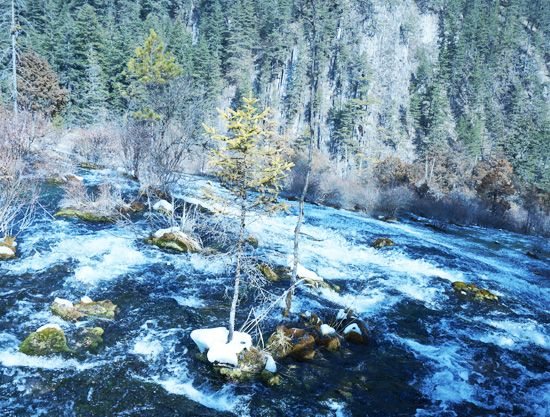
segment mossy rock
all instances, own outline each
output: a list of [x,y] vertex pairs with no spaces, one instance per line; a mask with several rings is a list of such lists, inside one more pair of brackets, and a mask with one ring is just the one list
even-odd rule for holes
[[378,249],[389,246],[395,246],[395,244],[391,239],[387,238],[377,238],[370,246],[376,249]]
[[243,350],[239,355],[237,367],[228,367],[216,365],[214,367],[220,374],[231,380],[238,382],[244,382],[248,380],[256,378],[261,375],[262,371],[265,368],[266,360],[261,353],[256,348],[252,347],[251,348]]
[[197,252],[201,251],[200,244],[192,238],[188,236],[184,236],[180,234],[172,233],[164,233],[161,237],[157,238],[152,236],[146,239],[146,243],[155,245],[160,248],[174,250],[180,252]]
[[384,217],[383,217],[379,220],[386,222],[399,222],[399,220],[391,216],[386,216]]
[[116,221],[115,217],[109,216],[103,216],[84,212],[73,209],[62,209],[56,213],[53,217],[69,217],[78,218],[85,221],[92,222],[99,222],[112,223]]
[[317,337],[315,340],[316,345],[325,347],[329,350],[332,351],[337,351],[340,349],[341,345],[340,336],[336,335],[330,335],[332,336],[321,337]]
[[453,289],[457,291],[463,291],[468,293],[473,294],[477,293],[480,290],[473,284],[467,284],[463,282],[457,281],[452,283]]
[[266,386],[271,387],[278,385],[280,383],[280,379],[278,375],[267,370],[267,369],[263,369],[260,375],[260,379]]
[[493,294],[489,291],[485,289],[483,289],[476,292],[474,299],[480,301],[485,301],[498,302],[499,300],[497,296]]
[[58,303],[54,301],[50,307],[52,313],[59,316],[63,319],[67,321],[76,321],[84,317],[86,315],[72,307],[66,305]]
[[103,342],[102,336],[105,331],[100,327],[96,327],[92,328],[88,327],[84,327],[77,330],[71,339],[71,346],[73,350],[80,351],[86,350],[87,351],[95,351]]
[[324,280],[319,280],[305,279],[305,282],[310,285],[313,289],[317,290],[319,288],[325,288],[334,291],[338,293],[341,292],[341,288],[337,285],[330,284],[330,283]]
[[147,210],[147,207],[142,203],[134,201],[135,202],[132,202],[128,205],[121,207],[120,210],[123,213],[131,213],[142,212]]
[[280,279],[278,275],[271,269],[269,265],[265,264],[260,264],[259,263],[258,268],[263,275],[270,281],[274,282],[278,282]]
[[68,347],[64,332],[55,328],[46,328],[38,332],[31,333],[19,347],[19,351],[30,356],[41,356],[63,352],[73,352]]
[[259,242],[257,238],[250,236],[245,239],[245,242],[254,248],[257,248],[259,244]]
[[110,300],[105,300],[97,302],[85,303],[81,301],[74,304],[74,309],[79,312],[87,316],[91,316],[101,318],[110,319],[114,319],[116,310],[117,310],[117,305],[113,304]]
[[79,165],[80,168],[96,170],[105,169],[103,166],[89,163],[85,162],[84,162]]

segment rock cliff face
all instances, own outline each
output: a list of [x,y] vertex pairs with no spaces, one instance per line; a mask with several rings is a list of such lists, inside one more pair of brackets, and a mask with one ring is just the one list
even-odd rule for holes
[[[410,95],[410,82],[418,66],[418,51],[423,50],[435,60],[438,53],[438,16],[429,12],[422,13],[414,1],[393,1],[376,0],[367,8],[361,8],[362,2],[350,1],[346,2],[337,24],[337,29],[329,41],[330,50],[326,59],[321,59],[315,103],[317,124],[316,135],[317,146],[325,156],[336,153],[335,138],[336,128],[335,113],[340,110],[348,111],[346,104],[353,99],[359,99],[358,80],[362,76],[368,79],[365,93],[369,102],[365,113],[353,127],[357,139],[367,158],[379,160],[397,152],[403,161],[410,162],[414,159],[413,135],[409,111]],[[273,74],[270,82],[264,84],[261,93],[262,100],[273,109],[276,120],[286,133],[295,137],[306,134],[309,127],[309,104],[311,100],[311,91],[309,87],[310,51],[304,32],[297,26],[292,26],[293,43],[281,68]],[[224,93],[225,106],[229,105],[234,88],[228,87]],[[257,66],[256,78],[263,75]]]

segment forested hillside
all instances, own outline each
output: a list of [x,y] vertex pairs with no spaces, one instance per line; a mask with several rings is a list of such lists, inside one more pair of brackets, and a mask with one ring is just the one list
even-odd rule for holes
[[[178,119],[187,136],[203,140],[200,124],[215,116],[214,107],[235,107],[249,90],[272,110],[279,134],[289,139],[296,150],[297,171],[304,165],[299,151],[312,133],[317,151],[311,198],[343,206],[365,206],[341,194],[353,184],[374,186],[396,210],[404,199],[421,198],[436,202],[468,206],[482,201],[492,219],[514,210],[525,231],[539,226],[533,223],[534,215],[543,216],[550,206],[550,2],[542,0],[424,0],[410,1],[380,0],[179,0],[71,0],[30,0],[16,4],[18,61],[24,69],[34,52],[48,62],[68,96],[50,102],[48,113],[61,126],[95,126],[141,116]],[[146,59],[135,51],[145,45],[145,55],[153,56],[155,47],[160,45],[172,65],[167,79],[146,80],[128,63]],[[8,104],[13,94],[9,76],[4,77],[3,99]],[[12,67],[9,51],[2,62],[7,72]],[[150,101],[136,100],[145,85]],[[12,33],[6,26],[3,33],[7,41]],[[19,70],[21,84],[26,74]]]

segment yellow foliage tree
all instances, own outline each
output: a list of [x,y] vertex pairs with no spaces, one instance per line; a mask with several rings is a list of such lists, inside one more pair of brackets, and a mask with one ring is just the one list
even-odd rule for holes
[[[277,197],[281,187],[281,183],[292,166],[292,163],[285,161],[282,155],[281,149],[274,149],[264,140],[272,133],[263,129],[262,125],[266,122],[269,109],[259,112],[253,105],[258,102],[249,92],[249,97],[244,99],[244,108],[235,111],[230,109],[223,111],[219,109],[220,118],[226,121],[227,135],[220,134],[213,127],[203,126],[209,135],[220,143],[220,147],[211,151],[210,162],[217,169],[216,174],[219,178],[221,186],[227,190],[239,208],[239,219],[240,223],[239,232],[236,244],[236,253],[237,259],[235,273],[234,291],[230,313],[228,343],[233,339],[236,307],[238,302],[239,285],[242,269],[242,255],[247,221],[252,210],[258,210],[264,213],[272,214],[287,208],[285,204],[277,201]],[[206,198],[222,203],[222,207],[226,207],[229,201],[206,190]]]

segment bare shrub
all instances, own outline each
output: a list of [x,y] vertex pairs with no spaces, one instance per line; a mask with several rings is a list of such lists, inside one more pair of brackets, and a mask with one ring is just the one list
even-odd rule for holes
[[113,216],[117,214],[120,207],[125,205],[119,188],[115,186],[106,178],[99,187],[97,192],[90,194],[84,184],[80,181],[70,181],[62,186],[65,193],[63,198],[60,202],[60,207],[68,209],[72,209],[88,213],[99,216]]
[[334,173],[326,173],[321,175],[319,187],[323,202],[334,207],[353,210],[371,211],[378,199],[378,190],[371,184],[363,185],[352,179],[345,179]]
[[34,216],[39,193],[36,184],[34,180],[27,171],[27,164],[19,149],[10,147],[9,144],[0,144],[0,238],[15,237],[31,224]]
[[[306,198],[310,201],[323,200],[323,192],[321,182],[321,175],[330,171],[331,165],[329,160],[317,152],[315,152],[313,156],[308,191]],[[290,179],[287,191],[294,196],[299,196],[303,190],[307,169],[307,155],[304,151],[299,153],[295,154],[293,160],[294,166],[291,171]]]
[[400,187],[384,189],[379,192],[378,200],[374,209],[374,213],[386,216],[396,217],[401,212],[408,209],[414,197],[412,190],[406,186],[398,186]]
[[74,152],[80,157],[81,161],[96,165],[101,164],[108,164],[111,159],[114,152],[114,138],[116,134],[113,129],[105,126],[97,126],[89,128],[81,129],[78,133],[74,143]]

